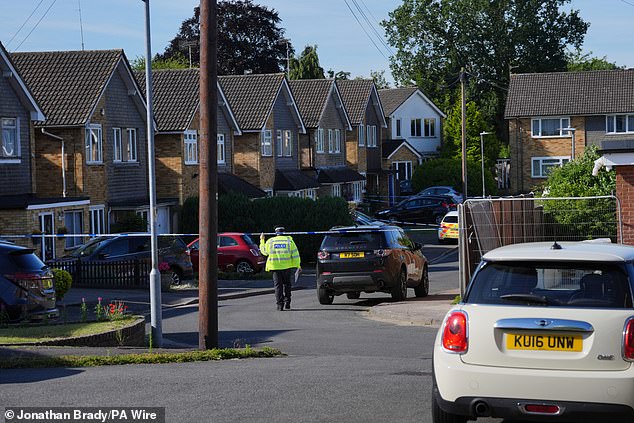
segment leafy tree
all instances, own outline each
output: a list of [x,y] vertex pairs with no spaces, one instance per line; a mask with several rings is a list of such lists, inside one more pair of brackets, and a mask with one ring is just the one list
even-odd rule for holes
[[[462,165],[460,157],[445,157],[426,161],[415,168],[412,177],[412,182],[415,193],[425,188],[438,185],[451,186],[458,191],[462,193]],[[479,161],[468,160],[467,163],[467,188],[468,196],[482,196],[482,187],[481,166]],[[486,191],[487,195],[495,195],[497,192],[497,185],[491,172],[485,172],[485,177]]]
[[[283,72],[286,62],[288,41],[289,54],[293,52],[292,46],[288,40],[284,38],[284,29],[279,27],[281,20],[275,10],[254,3],[250,0],[237,0],[233,1],[218,1],[217,6],[218,38],[218,73],[222,75],[227,74],[243,74],[246,70],[255,73]],[[200,10],[197,6],[192,17],[182,22],[179,32],[159,57],[163,59],[173,58],[177,53],[187,58],[191,47],[192,61],[198,67],[200,54],[200,48],[198,44],[200,33],[199,22]]]
[[[188,58],[187,60],[180,52],[176,52],[174,56],[167,58],[163,59],[156,55],[152,60],[151,66],[153,70],[170,69],[187,69],[189,66]],[[138,56],[130,62],[131,66],[133,70],[138,71],[145,71],[145,57],[141,56]]]
[[488,119],[497,124],[499,136],[505,134],[503,113],[511,70],[518,73],[557,71],[565,71],[567,67],[565,48],[569,45],[578,48],[582,43],[588,27],[575,9],[565,13],[562,9],[571,0],[404,0],[383,23],[389,43],[398,51],[391,59],[392,74],[400,85],[407,85],[413,82],[437,104],[445,104],[448,89],[456,85],[461,68],[465,68],[470,78],[468,98],[474,99],[486,109]]
[[327,71],[328,78],[332,79],[341,80],[347,80],[349,79],[351,74],[350,72],[341,71],[335,72],[332,68]]
[[304,79],[324,79],[324,71],[319,62],[319,58],[317,52],[317,45],[313,46],[306,46],[299,56],[290,59],[290,69],[289,78],[293,80]]
[[370,76],[374,81],[377,88],[378,89],[382,89],[391,88],[390,84],[385,77],[385,70],[375,71],[370,70]]
[[606,55],[603,58],[593,57],[591,52],[584,54],[579,48],[576,51],[567,53],[566,57],[568,62],[567,69],[569,71],[581,71],[604,70],[609,70],[624,69],[616,65],[616,63],[608,62]]

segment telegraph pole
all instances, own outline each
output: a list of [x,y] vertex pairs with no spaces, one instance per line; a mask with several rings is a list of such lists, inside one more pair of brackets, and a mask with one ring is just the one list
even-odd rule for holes
[[466,76],[463,68],[461,68],[460,76],[461,88],[461,105],[462,119],[461,123],[462,127],[461,139],[462,151],[462,181],[463,199],[463,203],[467,198],[467,170],[466,147],[466,105],[465,84]]
[[217,243],[217,90],[217,0],[200,0],[200,142],[200,190],[199,231],[200,235],[199,248],[200,252],[199,265],[199,349],[204,350],[218,347]]

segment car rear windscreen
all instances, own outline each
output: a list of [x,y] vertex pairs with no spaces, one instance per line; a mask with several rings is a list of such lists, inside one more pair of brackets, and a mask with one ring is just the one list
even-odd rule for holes
[[327,235],[322,242],[321,249],[329,251],[371,250],[376,249],[385,248],[382,241],[384,237],[383,234],[377,231],[378,232],[360,232],[344,233],[333,235]]
[[9,261],[15,266],[13,271],[23,271],[21,272],[36,271],[34,272],[40,271],[47,266],[29,249],[23,250],[16,250],[9,253]]
[[446,216],[443,218],[443,222],[446,223],[458,223],[458,216],[452,215],[450,216]]
[[469,287],[465,302],[477,304],[513,304],[589,308],[632,308],[632,301],[629,279],[625,270],[620,264],[600,263],[585,263],[573,262],[569,263],[509,262],[486,263],[475,275]]

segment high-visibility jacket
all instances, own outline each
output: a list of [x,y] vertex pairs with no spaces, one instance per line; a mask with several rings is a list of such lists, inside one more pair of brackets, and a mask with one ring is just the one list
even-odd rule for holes
[[265,269],[266,271],[277,270],[281,270],[300,267],[300,255],[292,237],[284,235],[278,235],[265,241],[261,239],[260,244],[260,249],[263,255],[268,256]]

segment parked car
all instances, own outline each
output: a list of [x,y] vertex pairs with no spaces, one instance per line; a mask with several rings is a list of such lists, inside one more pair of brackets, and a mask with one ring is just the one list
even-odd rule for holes
[[[123,234],[118,236],[108,237],[104,236],[95,238],[73,251],[70,256],[84,261],[95,262],[109,262],[151,258],[151,240],[149,235],[129,234]],[[192,263],[187,253],[187,245],[180,237],[168,236],[158,236],[159,261],[168,263],[172,273],[172,283],[178,284],[185,279],[191,279],[193,275]]]
[[54,279],[51,270],[38,258],[33,249],[22,247],[6,241],[0,241],[0,321],[12,321],[21,319],[32,320],[41,320],[59,317],[59,312],[56,306]]
[[453,200],[452,202],[456,204],[461,204],[463,197],[463,195],[450,186],[431,186],[420,191],[417,195],[421,196],[432,195],[447,195],[451,196]]
[[400,301],[407,298],[407,288],[414,288],[417,297],[425,297],[429,290],[428,265],[420,244],[412,242],[400,227],[393,226],[358,226],[360,227],[337,228],[343,232],[327,234],[324,238],[317,256],[317,294],[320,304],[332,304],[335,296],[346,293],[349,299],[359,299],[361,292],[369,293],[378,291],[390,293],[393,298]]
[[[233,270],[242,273],[255,273],[259,272],[263,269],[266,262],[266,257],[261,254],[259,247],[247,234],[241,233],[222,233],[218,235],[218,266],[220,270],[225,271]],[[199,239],[197,238],[188,245],[188,249],[195,271],[198,271],[199,259]]]
[[413,185],[411,180],[401,180],[403,181],[399,181],[399,192],[401,196],[405,196],[410,195],[414,193]]
[[634,247],[601,242],[547,242],[510,245],[486,252],[473,276],[463,300],[448,312],[438,333],[433,350],[432,416],[434,422],[460,422],[487,416],[513,421],[611,422],[634,421],[634,312],[632,300],[634,273]]
[[452,197],[446,196],[426,195],[428,196],[416,196],[405,199],[396,205],[392,207],[381,210],[376,213],[376,217],[380,219],[403,222],[422,223],[432,223],[439,224],[444,216],[456,206],[452,201]]
[[458,211],[449,211],[443,218],[440,223],[438,230],[438,237],[439,243],[445,243],[449,241],[457,242],[459,236],[458,227],[459,227],[458,220]]
[[351,214],[356,225],[377,225],[381,226],[387,223],[375,219],[362,212],[357,210],[352,210]]

